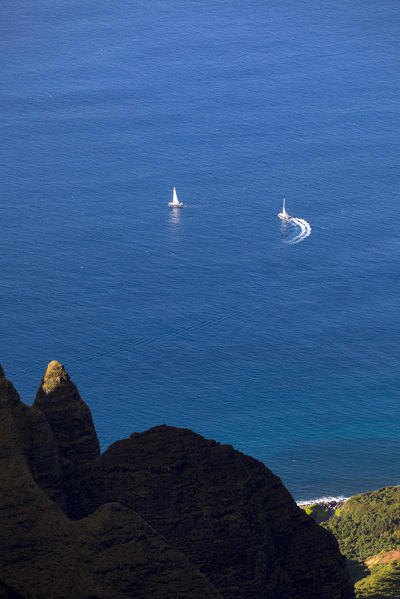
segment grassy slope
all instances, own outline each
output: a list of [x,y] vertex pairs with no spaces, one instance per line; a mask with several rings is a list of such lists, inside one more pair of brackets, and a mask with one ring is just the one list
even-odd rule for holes
[[380,564],[371,569],[371,574],[358,582],[356,586],[358,599],[397,599],[400,595],[400,562],[394,561],[387,564]]
[[378,564],[369,570],[365,565],[365,560],[379,553],[400,548],[400,486],[386,487],[374,492],[361,494],[353,497],[342,507],[336,515],[323,525],[334,534],[338,541],[341,551],[348,559],[349,569],[356,583],[356,595],[361,599],[383,599],[400,597],[400,563]]

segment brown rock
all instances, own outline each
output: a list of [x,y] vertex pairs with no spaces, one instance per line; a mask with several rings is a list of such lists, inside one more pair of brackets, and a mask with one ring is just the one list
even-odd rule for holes
[[7,385],[1,385],[0,395],[0,597],[7,599],[45,599],[133,599],[222,599],[202,574],[192,566],[182,554],[169,544],[138,515],[130,509],[116,504],[105,505],[85,519],[78,522],[71,521],[62,511],[39,487],[32,477],[25,454],[20,444],[20,431],[25,425],[19,421],[30,417],[29,412],[35,410],[22,405],[22,409],[15,408],[15,391]]
[[354,597],[353,589],[335,539],[321,528],[298,507],[279,479],[261,463],[236,451],[230,446],[217,444],[207,440],[189,430],[160,426],[133,437],[113,444],[100,458],[97,471],[92,483],[92,505],[88,509],[109,501],[116,501],[138,512],[156,529],[175,544],[207,577],[226,599],[330,599],[345,599]]
[[[114,444],[100,458],[97,439],[89,410],[61,364],[52,361],[47,369],[33,407],[25,406],[3,372],[0,381],[0,589],[8,599],[28,598],[129,599],[354,599],[353,590],[335,539],[298,508],[280,480],[262,464],[228,446],[207,440],[189,430],[160,426]],[[64,492],[66,497],[66,513],[62,512]],[[70,521],[68,514],[76,518],[87,515],[78,521]]]
[[36,396],[33,406],[45,414],[55,437],[57,450],[61,458],[63,483],[66,493],[66,511],[70,517],[79,518],[79,496],[85,493],[85,486],[88,472],[100,454],[99,444],[89,408],[81,398],[75,385],[62,365],[56,361],[52,361],[48,366]]
[[25,456],[32,477],[49,498],[59,504],[62,509],[66,511],[66,494],[61,466],[62,462],[58,453],[54,436],[45,415],[38,410],[27,406],[20,401],[12,410],[18,437],[18,443]]
[[1,367],[0,374],[0,406],[7,405],[11,406],[19,404],[20,398],[18,393],[10,381],[8,381],[5,377],[3,369]]
[[48,496],[65,508],[65,496],[61,474],[60,460],[57,451],[54,437],[45,415],[37,410],[28,407],[20,401],[19,395],[11,383],[4,376],[4,372],[1,368],[0,389],[0,406],[8,409],[15,419],[14,427],[16,436],[15,440],[30,469],[30,473],[35,481]]
[[23,596],[18,593],[13,589],[12,588],[1,581],[0,582],[0,599],[25,599]]
[[382,552],[369,558],[364,563],[370,568],[378,564],[386,564],[392,561],[400,561],[400,550],[391,550],[384,552]]

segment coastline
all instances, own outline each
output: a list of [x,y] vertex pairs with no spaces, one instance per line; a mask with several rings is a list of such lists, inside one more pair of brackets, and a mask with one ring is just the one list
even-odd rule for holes
[[323,497],[307,500],[296,501],[298,506],[306,511],[309,515],[318,517],[316,519],[320,520],[322,513],[326,515],[321,520],[329,519],[335,514],[336,510],[340,509],[350,497],[340,496],[333,496],[331,497]]

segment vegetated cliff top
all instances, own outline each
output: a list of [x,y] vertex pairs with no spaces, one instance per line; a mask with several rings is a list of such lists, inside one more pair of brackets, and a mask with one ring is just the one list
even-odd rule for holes
[[189,430],[160,426],[114,444],[101,456],[90,412],[62,365],[51,361],[40,386],[33,407],[23,404],[13,386],[0,374],[0,472],[3,483],[0,488],[0,597],[103,599],[171,599],[175,598],[275,599],[352,599],[353,589],[334,537],[299,509],[279,479],[261,463],[236,451],[232,447],[207,440]]
[[338,541],[342,553],[347,557],[350,571],[356,584],[356,593],[358,598],[381,598],[392,597],[398,599],[400,595],[400,528],[400,486],[390,486],[372,492],[359,494],[349,499],[337,513],[334,517],[322,525],[334,534]]

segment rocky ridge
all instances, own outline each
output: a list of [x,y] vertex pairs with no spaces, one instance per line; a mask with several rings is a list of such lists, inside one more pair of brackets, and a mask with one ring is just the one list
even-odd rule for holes
[[319,526],[297,506],[278,478],[262,464],[228,446],[207,440],[189,430],[160,426],[114,444],[101,456],[90,412],[62,365],[51,361],[32,407],[25,406],[0,369],[0,472],[3,482],[0,491],[0,597],[53,598],[72,597],[89,599],[150,598],[299,599],[350,599],[355,596],[334,536]]
[[66,494],[66,512],[70,517],[77,518],[81,516],[79,509],[80,497],[83,491],[88,474],[94,462],[100,455],[100,447],[89,408],[81,398],[77,388],[62,365],[56,361],[52,361],[48,366],[36,395],[33,407],[45,415],[54,436],[55,443],[60,460],[62,481]]

